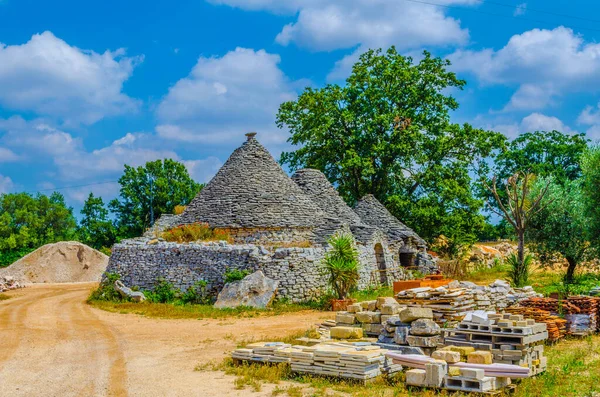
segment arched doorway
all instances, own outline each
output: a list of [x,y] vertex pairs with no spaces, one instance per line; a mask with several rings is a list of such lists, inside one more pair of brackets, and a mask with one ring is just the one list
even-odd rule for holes
[[388,285],[387,275],[386,271],[387,269],[385,261],[385,257],[382,245],[378,242],[374,247],[379,276],[380,284],[383,285]]

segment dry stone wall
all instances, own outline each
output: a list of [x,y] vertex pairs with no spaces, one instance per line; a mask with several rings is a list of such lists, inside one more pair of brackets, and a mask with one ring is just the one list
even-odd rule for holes
[[262,270],[266,276],[279,281],[278,297],[286,298],[295,301],[309,300],[318,296],[326,287],[326,277],[322,270],[321,261],[325,252],[324,248],[279,248],[271,251],[263,247],[249,244],[239,245],[231,245],[224,242],[198,244],[194,243],[182,244],[163,242],[148,244],[148,239],[134,239],[125,241],[113,247],[107,272],[119,274],[127,286],[134,286],[150,291],[162,277],[183,292],[200,280],[207,280],[209,292],[215,296],[224,286],[224,275],[227,269],[235,269],[255,271]]

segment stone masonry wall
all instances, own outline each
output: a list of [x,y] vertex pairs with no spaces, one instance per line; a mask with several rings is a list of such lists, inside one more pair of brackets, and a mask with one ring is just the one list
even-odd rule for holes
[[162,242],[150,245],[147,239],[132,239],[113,246],[107,272],[120,274],[125,285],[149,290],[153,288],[159,279],[163,278],[171,283],[177,288],[184,291],[198,281],[207,280],[209,292],[215,295],[221,290],[224,284],[224,274],[227,269],[246,269],[251,271],[262,270],[266,276],[280,281],[278,296],[295,301],[302,301],[316,297],[326,286],[326,278],[321,270],[321,260],[324,254],[324,248],[279,248],[273,251],[254,245],[229,245],[224,242],[199,244],[181,244]]
[[220,230],[226,231],[233,239],[236,244],[264,244],[275,245],[278,243],[309,242],[314,241],[315,236],[311,228],[304,228],[299,227],[295,228],[220,228]]

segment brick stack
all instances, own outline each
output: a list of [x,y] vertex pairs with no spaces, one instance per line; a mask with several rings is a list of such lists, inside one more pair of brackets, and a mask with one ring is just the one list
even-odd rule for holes
[[548,311],[555,315],[560,313],[565,316],[567,334],[578,336],[587,335],[598,330],[599,323],[598,318],[599,305],[598,298],[582,296],[573,296],[566,299],[560,300],[552,298],[531,298],[520,302],[520,306],[531,307]]
[[539,309],[532,307],[513,306],[506,309],[506,312],[513,314],[520,314],[526,319],[532,319],[536,322],[546,324],[548,333],[548,340],[553,342],[563,338],[566,334],[566,325],[567,321],[555,315],[553,315],[548,311]]
[[548,338],[548,334],[545,323],[537,323],[531,319],[526,320],[522,315],[500,314],[491,314],[484,316],[473,314],[469,320],[459,323],[457,328],[443,332],[445,345],[469,346],[475,349],[491,352],[494,363],[515,365],[528,367],[532,376],[546,370],[547,360],[544,354],[544,341]]

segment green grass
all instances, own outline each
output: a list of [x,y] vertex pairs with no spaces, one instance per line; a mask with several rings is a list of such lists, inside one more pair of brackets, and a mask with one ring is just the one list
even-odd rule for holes
[[5,294],[0,294],[0,301],[5,300],[7,300],[11,298],[11,297]]
[[88,304],[103,310],[124,314],[135,314],[157,318],[184,319],[199,319],[210,318],[214,319],[231,318],[248,318],[264,316],[273,316],[288,313],[306,312],[315,310],[308,304],[292,304],[283,302],[274,304],[271,308],[265,309],[259,309],[247,307],[240,307],[229,309],[218,309],[210,305],[200,305],[192,304],[180,305],[168,303],[153,303],[145,302],[141,303],[125,302],[120,302],[97,300],[88,300]]
[[393,287],[381,287],[379,288],[371,288],[359,291],[355,291],[350,294],[350,298],[355,299],[359,302],[371,300],[375,300],[379,297],[389,297],[393,296]]
[[[404,382],[404,374],[399,374],[391,379],[380,378],[365,386],[355,381],[309,376],[301,376],[291,373],[288,365],[267,365],[255,364],[233,365],[232,359],[227,359],[217,365],[198,367],[197,370],[217,370],[236,377],[236,387],[240,389],[251,389],[258,392],[264,383],[278,384],[275,395],[299,396],[303,395],[320,396],[339,395],[333,393],[341,393],[345,395],[362,397],[373,396],[413,396],[417,397],[434,396],[466,396],[461,393],[436,392],[429,390],[406,386]],[[591,396],[600,391],[600,335],[579,339],[569,339],[545,348],[548,359],[548,370],[539,376],[519,381],[514,397],[551,397],[555,396],[568,397]],[[294,382],[286,387],[280,385],[281,381]],[[305,390],[311,390],[308,395]]]

